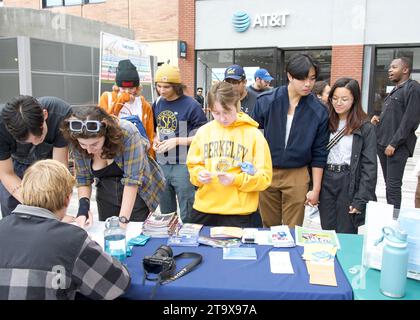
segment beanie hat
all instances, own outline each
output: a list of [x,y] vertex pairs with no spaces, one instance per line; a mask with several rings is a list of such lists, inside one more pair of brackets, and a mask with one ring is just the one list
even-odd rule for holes
[[119,61],[116,76],[116,82],[117,86],[122,87],[138,87],[139,85],[139,76],[136,67],[132,64],[130,60],[126,59],[128,60],[123,60]]
[[179,68],[175,66],[167,64],[164,64],[159,67],[158,68],[155,75],[155,82],[161,82],[170,83],[181,84],[181,77]]

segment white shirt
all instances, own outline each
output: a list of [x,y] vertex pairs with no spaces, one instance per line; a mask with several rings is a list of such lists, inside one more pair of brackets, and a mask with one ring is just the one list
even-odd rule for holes
[[130,102],[125,103],[123,107],[121,109],[118,116],[120,118],[126,117],[132,115],[138,115],[139,119],[142,120],[142,106],[141,97],[136,97],[134,101],[130,103]]
[[286,129],[285,138],[285,146],[287,146],[287,144],[291,128],[293,120],[294,115],[287,115]]
[[[327,164],[334,164],[341,165],[346,164],[350,165],[351,159],[352,148],[353,138],[353,134],[349,135],[346,135],[341,138],[338,143],[333,146],[330,151],[327,160]],[[347,120],[340,120],[338,127],[337,132],[330,134],[330,141],[345,125]]]

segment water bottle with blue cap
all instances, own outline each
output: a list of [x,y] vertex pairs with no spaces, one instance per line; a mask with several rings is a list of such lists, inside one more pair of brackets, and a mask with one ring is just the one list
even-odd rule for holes
[[112,256],[121,261],[123,261],[126,257],[126,236],[125,229],[120,227],[120,222],[119,217],[113,216],[106,219],[105,222],[104,241],[105,251]]
[[395,229],[388,227],[384,227],[382,231],[384,236],[377,242],[384,241],[380,281],[380,289],[381,293],[389,297],[396,298],[402,298],[405,294],[409,251],[407,247],[407,233],[400,229]]

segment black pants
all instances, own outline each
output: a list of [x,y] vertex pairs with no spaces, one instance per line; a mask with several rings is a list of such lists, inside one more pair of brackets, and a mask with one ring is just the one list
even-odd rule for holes
[[350,174],[349,170],[337,173],[332,171],[324,170],[320,198],[319,208],[321,224],[322,229],[327,230],[334,230],[339,233],[348,233],[357,234],[359,225],[364,224],[365,213],[359,214],[349,214],[350,209],[349,208],[351,200],[349,196]]
[[387,203],[394,205],[394,209],[400,209],[402,196],[401,194],[402,180],[406,163],[409,156],[409,151],[405,144],[396,149],[394,155],[391,157],[384,155],[385,147],[378,145],[377,148],[378,156],[380,160],[386,187],[386,195]]
[[[96,189],[96,198],[98,210],[99,220],[104,222],[108,217],[115,216],[119,216],[122,200],[124,186],[121,182],[121,177],[107,177],[103,178],[97,179]],[[131,214],[130,221],[141,222],[145,220],[149,214],[149,210],[146,204],[137,192],[137,195],[133,209]]]
[[190,221],[192,223],[202,224],[205,226],[228,226],[244,228],[253,228],[262,227],[261,219],[258,211],[248,215],[236,215],[214,214],[209,214],[198,211],[193,208]]

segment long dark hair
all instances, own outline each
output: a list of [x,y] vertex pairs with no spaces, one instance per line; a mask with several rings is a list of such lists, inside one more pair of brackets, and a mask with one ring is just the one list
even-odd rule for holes
[[[77,139],[80,138],[86,139],[100,137],[104,136],[105,138],[101,158],[106,159],[113,159],[118,154],[123,153],[123,141],[124,135],[118,123],[119,120],[115,117],[107,113],[105,110],[98,106],[92,105],[87,106],[77,106],[72,108],[72,114],[63,121],[61,128],[64,138],[76,149],[82,154],[88,157],[92,157],[92,155],[88,154],[86,150],[81,147]],[[100,121],[103,125],[98,133],[94,133],[84,130],[80,132],[72,132],[69,127],[68,119],[78,119],[83,121],[88,120],[95,120]]]
[[361,93],[359,84],[357,80],[349,78],[341,78],[336,81],[331,89],[328,99],[329,115],[329,130],[332,132],[336,132],[338,128],[339,122],[339,117],[334,108],[332,102],[332,98],[336,89],[339,88],[344,88],[348,89],[353,97],[353,102],[351,107],[347,115],[347,120],[345,134],[347,135],[352,134],[355,130],[360,128],[364,122],[366,122],[368,118],[367,114],[363,111],[361,103]]

